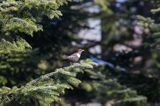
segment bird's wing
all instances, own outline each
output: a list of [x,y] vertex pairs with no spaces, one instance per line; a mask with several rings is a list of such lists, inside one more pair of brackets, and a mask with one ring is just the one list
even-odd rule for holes
[[75,53],[67,57],[68,59],[77,57],[77,54]]
[[71,55],[66,58],[73,61],[77,61],[79,58],[77,55],[77,53],[75,53]]

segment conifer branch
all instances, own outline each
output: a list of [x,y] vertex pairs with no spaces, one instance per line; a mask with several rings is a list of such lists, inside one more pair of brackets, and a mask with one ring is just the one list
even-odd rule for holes
[[[92,70],[95,64],[96,63],[83,63],[79,64],[77,63],[73,65],[55,70],[55,71],[45,75],[43,75],[40,77],[26,84],[26,85],[19,88],[15,87],[11,88],[8,88],[4,87],[0,89],[0,104],[4,106],[9,106],[14,104],[16,106],[23,105],[23,106],[31,104],[36,104],[43,105],[41,106],[48,104],[48,105],[53,102],[60,100],[60,96],[65,93],[65,89],[71,89],[75,86],[78,86],[81,82],[80,80],[76,78],[76,75],[81,72],[83,72],[86,70]],[[36,105],[32,105],[34,106]]]

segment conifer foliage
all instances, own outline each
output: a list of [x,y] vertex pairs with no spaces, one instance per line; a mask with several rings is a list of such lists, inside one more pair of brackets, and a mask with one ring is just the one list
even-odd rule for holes
[[[145,97],[137,95],[136,91],[132,90],[121,85],[115,80],[117,79],[111,79],[111,77],[107,76],[107,77],[101,72],[98,73],[93,69],[98,65],[88,60],[80,63],[77,63],[67,67],[61,68],[58,69],[53,72],[49,73],[29,82],[23,86],[19,88],[15,87],[11,88],[6,87],[2,87],[0,90],[0,105],[5,106],[35,106],[48,106],[52,103],[60,102],[61,97],[65,94],[65,90],[67,89],[71,89],[82,86],[81,87],[81,88],[87,91],[91,94],[94,94],[93,98],[97,99],[97,101],[101,103],[105,103],[107,99],[108,101],[113,100],[114,101],[113,105],[118,106],[130,105],[137,106],[141,106],[146,105],[147,101]],[[87,73],[92,80],[88,82],[80,79],[76,76],[81,73],[82,74]]]
[[[1,52],[5,51],[6,49],[12,51],[22,51],[26,48],[24,47],[30,47],[28,43],[24,40],[22,40],[20,33],[26,34],[26,36],[33,36],[33,33],[36,32],[44,30],[41,24],[43,17],[46,16],[51,19],[56,18],[57,18],[62,15],[60,11],[58,10],[60,6],[67,3],[68,0],[25,0],[2,0],[0,3],[0,29],[1,29],[0,33],[1,37],[0,39],[3,40],[0,42],[4,44],[0,47]],[[13,45],[10,44],[13,43]],[[7,46],[2,46],[5,45]]]
[[[0,80],[0,86],[6,85],[7,84],[12,86],[17,84],[17,81],[23,82],[24,81],[20,80],[23,76],[24,80],[32,78],[31,74],[32,72],[32,75],[36,73],[43,74],[39,71],[35,73],[35,68],[40,67],[41,69],[41,66],[36,64],[41,64],[42,56],[38,56],[39,52],[35,52],[36,50],[32,46],[25,38],[28,37],[33,37],[34,33],[41,32],[43,31],[42,21],[45,16],[49,19],[53,19],[57,18],[62,15],[61,11],[59,9],[62,5],[67,4],[69,0],[17,0],[1,0],[0,3],[0,56],[1,63],[0,67],[1,71]],[[29,65],[30,67],[27,66]]]
[[[109,101],[111,101],[113,106],[147,106],[147,99],[145,96],[141,96],[135,89],[136,87],[126,85],[129,78],[124,77],[127,72],[126,70],[122,76],[118,69],[110,69],[107,67],[99,66],[90,60],[89,59],[81,61],[80,63],[76,63],[69,66],[55,69],[54,65],[63,62],[59,59],[59,55],[56,56],[50,55],[51,49],[55,52],[54,54],[60,54],[56,51],[57,47],[61,51],[68,51],[66,45],[69,41],[71,45],[71,39],[80,40],[74,36],[75,32],[77,34],[80,30],[87,27],[85,23],[88,17],[95,17],[101,19],[102,23],[102,44],[101,44],[104,54],[100,54],[104,57],[108,46],[112,47],[113,41],[112,37],[116,31],[114,17],[114,12],[109,9],[112,3],[111,1],[103,0],[94,0],[94,3],[99,5],[101,7],[100,14],[85,14],[89,12],[85,12],[81,7],[83,3],[88,1],[77,2],[74,0],[68,7],[60,8],[72,0],[1,0],[0,3],[0,88],[0,106],[54,106],[54,103],[60,103],[61,98],[63,98],[70,103],[77,102],[78,100],[74,101],[70,94],[70,92],[76,93],[77,89],[83,91],[87,96],[83,98],[80,102],[90,102],[90,100],[94,100],[97,102],[104,104]],[[142,16],[138,16],[137,20],[141,24],[143,28],[149,29],[150,33],[144,39],[144,43],[140,49],[145,50],[149,50],[150,55],[154,61],[152,61],[156,73],[145,73],[147,78],[152,75],[152,78],[159,79],[159,72],[157,72],[159,68],[158,60],[159,54],[159,25],[154,22],[151,18],[146,18]],[[159,13],[160,8],[151,10],[153,14]],[[62,14],[60,10],[63,10],[64,15],[68,15],[59,20],[58,20]],[[53,61],[52,58],[55,58],[61,62]],[[155,42],[151,44],[149,39],[151,39]],[[62,42],[63,47],[59,47]],[[113,56],[109,57],[118,58]],[[72,19],[69,22],[68,19]],[[118,35],[121,33],[118,31]],[[117,44],[117,41],[113,42]],[[57,39],[53,42],[56,37]],[[127,66],[128,63],[124,64]],[[42,48],[38,46],[42,46]]]
[[74,87],[78,86],[81,81],[75,77],[78,75],[76,74],[84,72],[86,70],[92,70],[93,68],[96,64],[91,62],[89,62],[87,63],[75,64],[71,66],[57,69],[55,71],[42,76],[26,84],[26,85],[19,88],[15,87],[11,88],[4,87],[0,89],[0,105],[3,106],[44,106],[49,106],[52,102],[56,102],[60,100],[60,96],[65,93],[65,89],[71,89]]

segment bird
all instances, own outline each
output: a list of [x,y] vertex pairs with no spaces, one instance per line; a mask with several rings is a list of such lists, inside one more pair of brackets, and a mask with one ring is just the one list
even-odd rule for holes
[[66,59],[73,63],[74,63],[78,62],[81,56],[82,52],[84,52],[84,50],[82,49],[78,49],[77,52],[74,53],[66,57]]

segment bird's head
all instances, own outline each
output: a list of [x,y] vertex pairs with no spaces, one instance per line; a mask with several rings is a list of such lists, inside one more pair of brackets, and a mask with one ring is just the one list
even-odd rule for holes
[[76,52],[81,53],[85,50],[81,49],[77,49],[79,50]]

